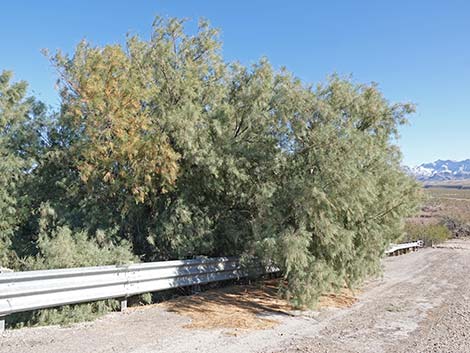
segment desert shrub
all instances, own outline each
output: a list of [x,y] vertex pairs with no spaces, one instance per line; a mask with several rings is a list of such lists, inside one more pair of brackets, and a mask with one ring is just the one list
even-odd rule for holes
[[466,237],[470,236],[470,222],[468,222],[468,219],[463,219],[460,217],[450,217],[448,216],[443,218],[443,224],[449,229],[451,233],[454,238],[462,237]]
[[[68,225],[62,225],[54,209],[48,204],[43,204],[40,210],[39,233],[36,243],[36,255],[20,260],[20,270],[36,270],[66,268],[90,266],[110,265],[137,262],[139,259],[132,253],[132,249],[129,243],[123,240],[113,241],[114,232],[98,231],[92,238],[85,230],[73,231]],[[11,315],[6,323],[14,327],[54,324],[66,324],[91,320],[119,307],[118,300],[106,300],[83,304],[61,306],[61,307]]]
[[95,234],[91,236],[84,230],[72,230],[67,224],[61,224],[54,209],[48,204],[43,204],[40,210],[39,229],[39,233],[35,244],[36,248],[36,255],[25,258],[21,262],[21,270],[35,270],[92,266],[109,265],[137,262],[139,261],[138,257],[133,254],[131,244],[124,240],[115,238],[115,231],[111,230],[97,230]]
[[405,231],[405,239],[408,241],[423,240],[426,246],[431,246],[443,242],[448,239],[451,238],[452,234],[450,230],[443,224],[431,224],[411,223],[407,223]]

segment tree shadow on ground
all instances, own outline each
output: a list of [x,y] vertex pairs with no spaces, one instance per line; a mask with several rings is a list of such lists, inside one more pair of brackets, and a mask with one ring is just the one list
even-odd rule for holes
[[177,313],[181,315],[188,316],[192,319],[191,323],[185,327],[194,328],[227,328],[250,329],[261,329],[273,327],[278,323],[275,316],[284,315],[291,315],[292,306],[286,301],[278,297],[278,280],[267,280],[256,284],[232,286],[204,292],[171,300],[162,304],[168,311]]

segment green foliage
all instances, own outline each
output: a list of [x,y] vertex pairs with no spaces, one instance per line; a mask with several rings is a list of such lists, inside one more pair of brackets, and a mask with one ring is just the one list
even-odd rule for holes
[[15,208],[16,204],[16,188],[18,180],[21,175],[21,171],[24,166],[24,161],[20,157],[16,155],[11,145],[12,135],[23,119],[28,109],[27,103],[23,101],[25,93],[25,83],[20,83],[13,85],[10,84],[11,73],[7,72],[3,72],[0,76],[0,263],[6,267],[12,263],[11,238],[17,226],[16,212]]
[[69,226],[60,224],[56,217],[56,211],[46,204],[40,208],[40,229],[36,243],[37,249],[37,253],[33,256],[27,258],[22,261],[22,268],[25,270],[39,270],[46,269],[109,265],[138,262],[138,258],[132,253],[132,249],[129,243],[125,240],[121,240],[117,243],[113,240],[114,232],[105,232],[99,229],[92,237],[85,230],[77,231],[72,231]]
[[[26,258],[21,261],[20,270],[35,270],[107,265],[137,262],[138,258],[133,254],[129,243],[122,240],[116,245],[112,239],[112,234],[99,231],[91,238],[85,231],[74,232],[66,225],[60,225],[55,212],[49,205],[45,204],[40,208],[40,231],[36,242],[38,254]],[[91,320],[119,307],[118,300],[106,300],[85,304],[63,306],[58,308],[48,309],[14,315],[9,319],[8,323],[15,327],[50,324],[63,324]]]
[[81,42],[72,56],[58,53],[50,58],[58,70],[62,107],[37,129],[37,148],[25,150],[24,156],[33,160],[19,189],[28,199],[21,202],[22,218],[14,217],[9,238],[16,240],[10,246],[21,259],[21,268],[50,268],[126,262],[139,258],[145,261],[206,256],[241,256],[248,262],[258,259],[280,267],[286,279],[283,293],[299,306],[313,304],[321,292],[355,284],[379,270],[379,261],[389,243],[402,236],[404,218],[412,213],[417,203],[417,185],[401,171],[400,152],[394,144],[398,128],[415,109],[409,104],[390,104],[375,85],[356,84],[351,79],[334,76],[315,88],[307,86],[284,69],[276,72],[265,58],[250,67],[224,61],[216,31],[203,21],[194,35],[185,33],[183,21],[156,19],[150,40],[130,36],[125,46],[115,45],[97,47]]
[[445,225],[441,224],[430,224],[412,223],[410,222],[406,224],[405,233],[406,238],[410,240],[423,240],[426,246],[431,246],[440,243],[444,242],[446,240],[451,238],[452,233]]
[[[305,90],[306,99],[300,100],[296,97],[291,107],[290,116],[296,119],[290,122],[291,130],[287,132],[288,152],[276,192],[262,203],[264,207],[261,217],[256,219],[257,225],[256,241],[262,253],[267,238],[271,238],[265,255],[270,261],[275,254],[275,262],[281,266],[288,280],[286,293],[295,298],[295,304],[312,304],[323,290],[355,285],[366,277],[379,271],[379,260],[386,246],[402,234],[403,217],[412,213],[416,206],[417,185],[400,171],[400,156],[397,149],[390,141],[395,137],[397,127],[413,109],[410,105],[389,105],[374,86],[355,85],[350,81],[333,76],[326,86],[319,86],[316,91]],[[283,100],[283,109],[290,107]],[[281,250],[273,253],[272,248]],[[302,91],[300,86],[294,92]]]
[[15,314],[9,316],[6,321],[8,326],[16,328],[35,326],[52,325],[66,325],[68,324],[93,320],[111,311],[116,311],[119,307],[119,302],[115,300],[105,300],[86,304],[68,305],[55,308]]
[[27,196],[21,192],[22,187],[27,171],[31,169],[34,163],[34,155],[40,148],[40,144],[37,130],[40,126],[40,120],[44,112],[44,106],[31,98],[26,98],[26,92],[27,86],[25,82],[11,83],[12,73],[4,70],[0,75],[0,266],[9,267],[15,266],[17,257],[13,247],[15,233],[26,216],[23,211],[22,204]]

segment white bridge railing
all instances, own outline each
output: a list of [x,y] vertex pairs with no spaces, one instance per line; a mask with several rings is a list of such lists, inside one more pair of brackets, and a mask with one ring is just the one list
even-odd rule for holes
[[[40,309],[69,304],[73,304],[115,298],[121,298],[121,309],[127,306],[126,298],[133,295],[173,288],[246,277],[250,272],[242,268],[238,258],[205,258],[192,260],[169,261],[124,265],[118,266],[109,266],[18,272],[0,273],[0,331],[4,330],[5,316],[18,312]],[[252,272],[259,274],[264,271],[259,269]],[[266,272],[274,272],[273,269]]]

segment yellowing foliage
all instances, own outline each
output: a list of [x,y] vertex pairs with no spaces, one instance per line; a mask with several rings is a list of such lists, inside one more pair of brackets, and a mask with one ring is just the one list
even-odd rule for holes
[[[65,104],[65,113],[70,117],[68,121],[72,128],[83,132],[79,141],[73,146],[81,179],[92,188],[106,187],[112,190],[112,195],[126,191],[134,196],[136,202],[142,202],[151,194],[163,193],[172,188],[177,177],[179,168],[178,164],[179,154],[169,145],[167,137],[151,114],[151,107],[146,106],[151,90],[145,79],[140,62],[136,62],[117,45],[101,48],[92,48],[83,43],[78,48],[74,58],[68,62],[69,66],[63,71],[64,87],[62,93]],[[62,61],[66,59],[58,56],[56,61]]]

